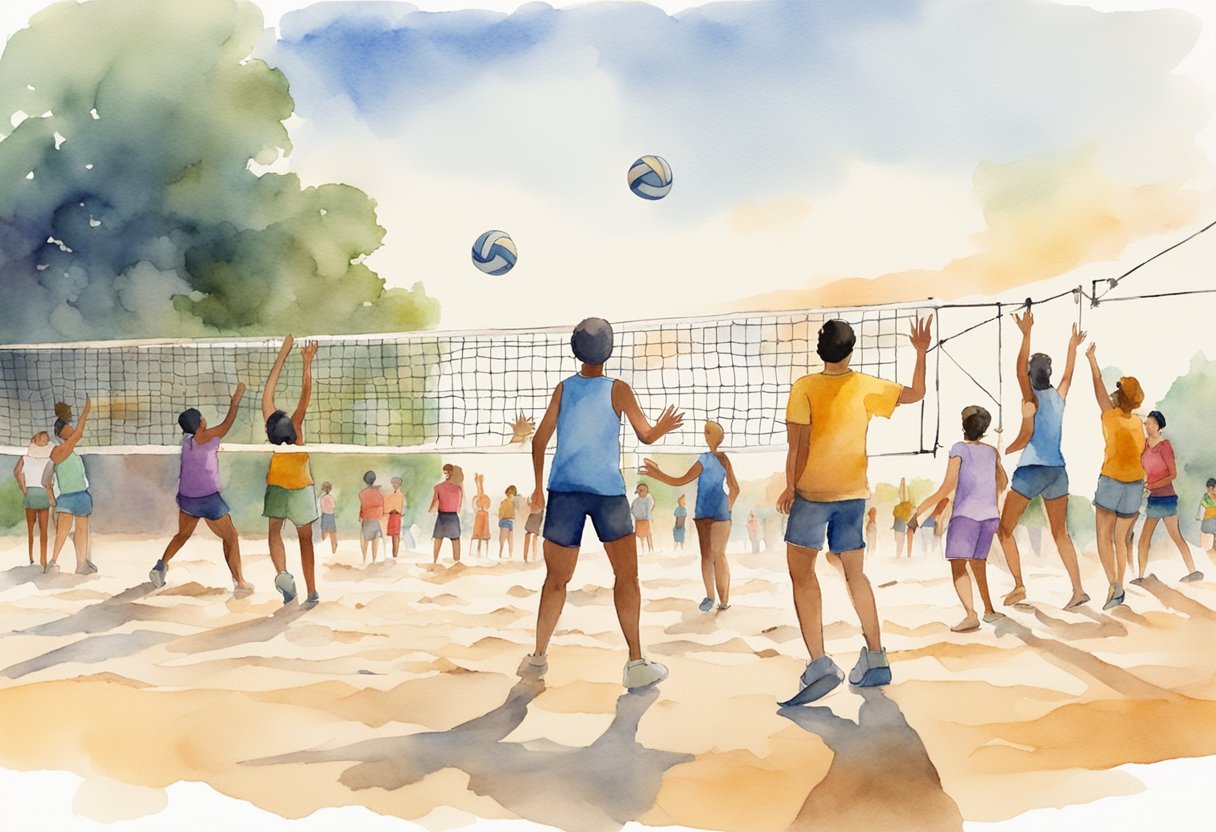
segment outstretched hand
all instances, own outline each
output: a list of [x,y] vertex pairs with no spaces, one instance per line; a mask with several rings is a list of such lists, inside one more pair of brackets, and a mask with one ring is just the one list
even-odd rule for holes
[[1075,350],[1084,342],[1087,336],[1086,332],[1079,329],[1078,325],[1074,323],[1072,326],[1072,332],[1069,343],[1069,348]]
[[675,405],[669,405],[655,423],[654,428],[656,438],[663,436],[672,431],[676,430],[682,426],[684,415],[682,412],[676,412]]
[[301,348],[301,356],[305,362],[311,362],[316,356],[318,349],[318,342],[314,341],[306,341]]
[[1014,314],[1013,318],[1019,330],[1025,335],[1029,335],[1034,323],[1034,316],[1032,310],[1028,309],[1022,315]]
[[1096,361],[1096,342],[1091,341],[1089,346],[1086,351],[1086,356],[1092,361]]
[[932,331],[931,327],[933,316],[930,315],[914,322],[911,329],[910,340],[917,352],[923,353],[928,351],[930,347],[932,338]]
[[231,401],[235,403],[240,401],[246,391],[246,385],[242,382],[239,381],[231,397]]
[[646,458],[639,470],[639,473],[644,476],[654,479],[658,479],[657,474],[661,474],[661,471],[657,465],[652,459]]

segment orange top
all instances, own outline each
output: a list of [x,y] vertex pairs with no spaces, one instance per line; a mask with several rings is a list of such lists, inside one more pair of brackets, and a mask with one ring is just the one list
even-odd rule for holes
[[281,487],[290,490],[294,490],[311,486],[314,481],[311,475],[309,463],[309,454],[305,452],[285,452],[272,454],[267,474],[267,484]]
[[1102,413],[1101,421],[1105,444],[1104,463],[1101,470],[1102,475],[1119,482],[1132,483],[1145,479],[1145,472],[1141,459],[1146,441],[1143,424],[1139,416],[1133,413],[1129,414],[1117,408],[1112,408]]

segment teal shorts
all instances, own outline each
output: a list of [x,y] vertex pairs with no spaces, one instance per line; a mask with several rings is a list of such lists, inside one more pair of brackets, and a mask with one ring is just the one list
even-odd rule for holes
[[272,519],[288,520],[298,527],[306,526],[317,520],[319,515],[314,488],[312,485],[297,489],[288,489],[274,485],[268,485],[266,489],[263,516]]

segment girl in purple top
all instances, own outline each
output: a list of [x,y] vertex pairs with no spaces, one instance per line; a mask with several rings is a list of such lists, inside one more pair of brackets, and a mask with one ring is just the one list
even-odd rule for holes
[[214,428],[209,427],[197,409],[191,408],[179,415],[178,422],[183,432],[179,486],[177,497],[179,509],[179,530],[169,543],[162,557],[149,572],[150,582],[158,588],[165,584],[167,564],[191,537],[200,519],[222,540],[224,554],[237,593],[248,593],[254,587],[243,578],[238,535],[230,515],[230,510],[220,494],[221,484],[219,473],[218,452],[222,440],[234,423],[246,386],[239,382],[232,396],[228,412],[223,422]]
[[1164,415],[1154,409],[1145,419],[1146,441],[1141,460],[1146,473],[1145,490],[1148,494],[1147,504],[1138,553],[1138,577],[1130,582],[1138,585],[1144,581],[1152,536],[1159,521],[1163,521],[1170,537],[1177,547],[1188,570],[1182,581],[1187,582],[1202,580],[1205,575],[1196,569],[1189,547],[1180,532],[1177,515],[1178,499],[1173,483],[1177,476],[1177,467],[1171,443],[1160,434],[1167,424]]
[[984,606],[983,620],[990,624],[1005,617],[994,610],[989,593],[986,575],[986,559],[999,523],[998,496],[1008,482],[996,448],[981,441],[991,422],[991,415],[984,407],[970,406],[962,411],[963,442],[956,443],[950,450],[948,468],[942,485],[917,508],[908,525],[914,530],[919,516],[954,492],[954,509],[948,531],[945,556],[951,565],[954,586],[966,613],[965,618],[951,629],[955,632],[976,631],[980,625],[972,600],[971,585],[967,570],[969,564]]

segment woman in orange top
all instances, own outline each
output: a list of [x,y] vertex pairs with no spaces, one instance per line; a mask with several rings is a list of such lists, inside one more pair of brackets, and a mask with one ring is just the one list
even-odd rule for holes
[[317,351],[316,342],[306,342],[300,351],[303,364],[303,376],[301,393],[295,412],[289,415],[275,406],[274,395],[283,366],[294,345],[294,339],[289,335],[284,341],[268,377],[262,399],[262,411],[269,441],[276,447],[269,464],[263,515],[268,518],[268,540],[271,558],[276,570],[275,586],[282,593],[285,605],[297,597],[295,579],[286,570],[286,557],[282,534],[283,521],[291,521],[296,528],[300,549],[301,565],[308,593],[306,603],[315,604],[319,599],[315,584],[312,524],[318,519],[318,510],[308,452],[293,450],[304,445],[303,425],[311,395],[311,366]]
[[1142,420],[1133,411],[1143,402],[1144,394],[1138,381],[1133,376],[1120,379],[1113,394],[1106,391],[1096,357],[1096,344],[1091,342],[1086,354],[1090,364],[1095,394],[1101,413],[1101,423],[1105,446],[1104,460],[1094,499],[1099,556],[1110,586],[1104,609],[1110,609],[1123,603],[1125,599],[1123,580],[1130,557],[1129,534],[1139,514],[1144,493],[1145,475],[1142,459],[1146,439]]
[[491,499],[484,491],[484,474],[475,474],[477,493],[473,501],[475,511],[472,538],[474,556],[483,553],[488,556],[490,536],[488,510],[491,505]]

